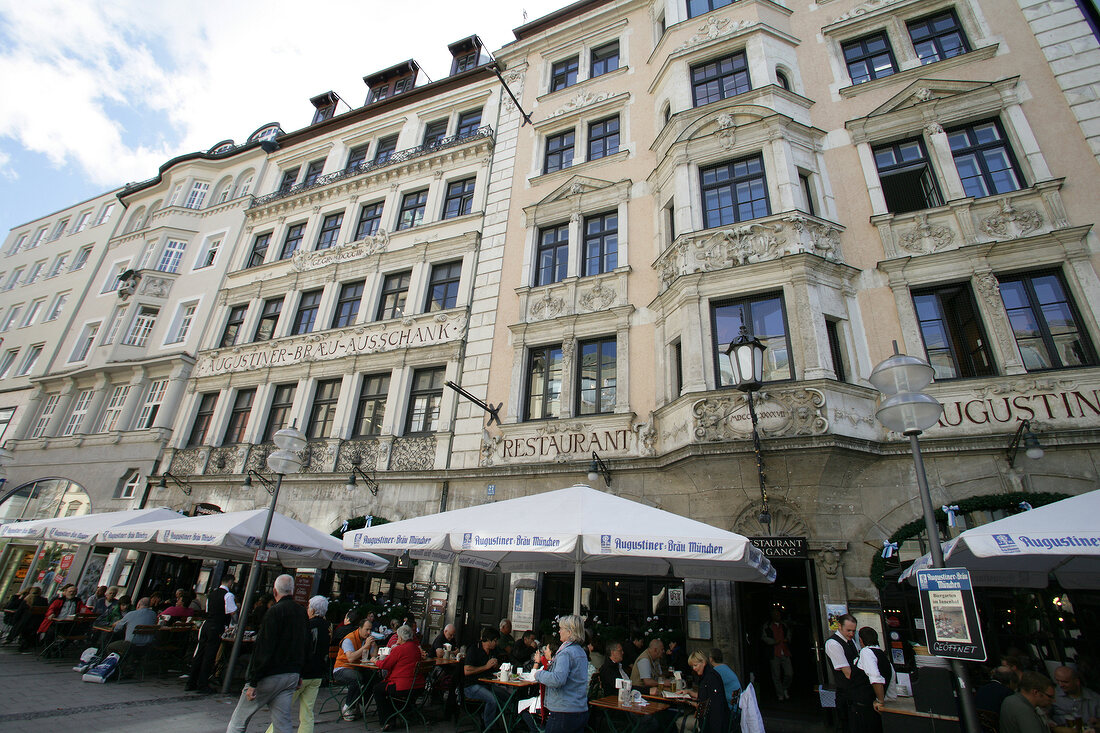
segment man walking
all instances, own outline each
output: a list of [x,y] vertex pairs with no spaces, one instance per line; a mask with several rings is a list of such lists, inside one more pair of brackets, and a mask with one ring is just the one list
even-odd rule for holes
[[298,685],[308,649],[308,620],[306,611],[293,600],[294,578],[284,573],[276,579],[272,590],[277,602],[264,615],[256,640],[246,675],[246,683],[225,733],[244,733],[250,720],[266,704],[270,711],[274,733],[293,733],[294,729],[291,712],[293,694]]
[[222,577],[221,585],[208,595],[207,616],[199,631],[198,642],[185,690],[208,694],[215,692],[209,685],[209,678],[214,666],[222,636],[231,616],[238,609],[231,589],[235,580],[233,575],[227,574]]
[[773,606],[770,615],[770,621],[763,626],[762,633],[762,641],[771,648],[770,665],[772,681],[779,701],[789,700],[789,691],[793,678],[793,670],[791,653],[789,644],[791,639],[789,626],[781,620],[781,609],[777,606]]

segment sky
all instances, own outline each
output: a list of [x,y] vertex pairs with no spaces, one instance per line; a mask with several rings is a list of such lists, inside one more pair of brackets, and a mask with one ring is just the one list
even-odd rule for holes
[[13,228],[126,183],[151,178],[162,163],[180,154],[207,149],[224,138],[242,142],[261,125],[277,120],[287,132],[308,125],[313,117],[309,98],[332,89],[356,108],[366,100],[363,76],[413,57],[422,66],[421,83],[446,77],[451,64],[447,44],[477,33],[491,53],[514,39],[511,29],[568,5],[571,0],[485,0],[467,4],[452,0],[416,0],[396,3],[379,0],[315,0],[306,3],[277,0],[192,0],[186,3],[144,0],[0,0],[0,240]]

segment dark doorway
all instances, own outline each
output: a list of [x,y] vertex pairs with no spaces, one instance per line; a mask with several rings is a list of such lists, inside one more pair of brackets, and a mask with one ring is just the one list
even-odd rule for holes
[[[742,665],[743,677],[755,676],[755,686],[761,707],[766,710],[789,711],[810,710],[819,718],[820,708],[816,687],[821,683],[817,649],[821,649],[819,608],[812,561],[791,559],[771,559],[777,573],[775,584],[737,583],[743,624]],[[789,689],[790,700],[779,702],[773,682],[771,661],[775,650],[763,640],[765,625],[771,622],[771,609],[780,607],[782,619],[790,631],[789,645],[792,659],[793,681]]]
[[472,568],[467,568],[462,571],[465,576],[463,586],[466,590],[455,618],[462,623],[459,631],[461,644],[466,645],[477,640],[483,627],[497,628],[500,621],[504,616],[504,605],[507,588],[504,575],[500,570],[488,571]]

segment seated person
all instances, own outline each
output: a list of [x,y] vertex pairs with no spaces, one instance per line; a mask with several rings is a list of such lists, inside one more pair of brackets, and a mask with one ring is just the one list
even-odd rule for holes
[[978,710],[998,714],[1002,702],[1014,692],[1019,678],[1012,669],[1006,666],[998,666],[991,672],[990,681],[978,688],[975,694],[975,704]]
[[176,591],[175,599],[172,605],[160,612],[160,616],[167,624],[178,623],[185,623],[194,615],[194,611],[190,607],[187,602],[186,592],[181,589]]
[[1048,733],[1048,727],[1036,708],[1049,706],[1054,697],[1054,683],[1039,673],[1027,671],[1021,674],[1016,693],[1006,697],[1002,703],[999,715],[1000,733]]
[[741,692],[741,685],[735,672],[723,661],[724,657],[722,650],[718,648],[712,648],[709,654],[709,663],[722,680],[725,690],[725,697],[727,705],[731,711],[738,707],[737,702]]
[[586,637],[585,648],[590,662],[594,669],[598,670],[602,667],[606,660],[606,650],[604,640],[590,632],[586,632]]
[[33,645],[36,635],[36,631],[47,604],[45,600],[41,595],[41,588],[34,586],[26,592],[12,614],[7,639],[9,643],[19,640],[21,651]]
[[615,695],[618,691],[617,679],[630,680],[630,674],[626,669],[623,663],[623,646],[622,642],[612,641],[606,645],[607,655],[606,660],[599,670],[600,683],[604,695]]
[[[116,633],[114,629],[116,623],[128,613],[133,610],[131,597],[123,594],[114,605],[94,621],[93,627],[99,627],[99,637],[96,645],[99,649],[103,649],[112,641],[122,638],[122,632]],[[103,631],[104,627],[111,630]]]
[[90,611],[98,616],[105,612],[107,603],[106,600],[107,586],[99,586],[93,595],[89,597],[85,604]]
[[502,707],[502,701],[492,686],[482,684],[480,678],[493,672],[498,667],[499,661],[492,655],[496,648],[499,632],[493,628],[486,627],[482,629],[479,641],[467,646],[463,669],[463,690],[465,699],[486,702],[482,712],[483,727],[487,729],[500,712]]
[[457,635],[455,624],[447,624],[435,638],[432,642],[430,650],[433,656],[439,658],[443,657],[445,649],[444,644],[450,644],[453,651]]
[[[413,630],[407,625],[402,625],[394,633],[399,642],[392,647],[388,655],[380,659],[377,664],[380,670],[384,670],[386,676],[374,687],[374,695],[383,732],[391,730],[392,725],[389,721],[395,712],[390,696],[395,693],[402,693],[414,696],[423,689],[425,679],[415,680],[415,674],[418,663],[424,658],[423,653],[414,639]],[[419,683],[414,687],[414,681]]]
[[112,653],[117,653],[120,658],[124,658],[136,647],[145,647],[155,642],[155,634],[149,633],[135,633],[135,629],[140,626],[155,626],[157,621],[157,614],[150,606],[150,600],[147,596],[137,602],[136,608],[125,615],[114,625],[114,632],[123,634],[124,639],[108,644],[100,656],[104,657]]
[[343,720],[355,720],[357,713],[354,706],[360,696],[361,686],[359,672],[355,665],[363,663],[377,644],[370,632],[369,622],[363,620],[358,627],[346,635],[339,643],[339,648],[334,667],[333,677],[335,681],[347,684],[347,693],[341,711]]
[[331,641],[333,646],[337,646],[344,637],[361,626],[363,620],[359,613],[354,609],[350,609],[345,615],[344,619],[342,624],[337,625],[332,634]]
[[512,651],[511,661],[514,666],[521,667],[531,665],[534,655],[538,649],[537,636],[533,630],[527,630],[517,639]]
[[653,638],[647,648],[638,656],[632,669],[631,676],[632,688],[643,690],[643,694],[652,693],[658,686],[662,671],[661,663],[664,655],[664,645],[661,639]]
[[77,589],[75,584],[68,584],[62,587],[60,596],[51,603],[47,609],[45,617],[39,626],[37,631],[45,644],[51,643],[56,635],[56,630],[53,625],[56,619],[70,619],[81,613],[85,612],[85,605],[77,596]]
[[1084,728],[1094,728],[1100,725],[1100,695],[1090,689],[1084,687],[1076,670],[1067,666],[1060,666],[1054,670],[1053,676],[1058,688],[1055,692],[1051,717],[1055,726],[1069,726],[1072,720],[1080,719]]

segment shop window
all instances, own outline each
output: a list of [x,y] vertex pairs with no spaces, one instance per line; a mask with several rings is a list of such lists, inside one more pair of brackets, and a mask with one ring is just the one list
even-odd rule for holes
[[553,92],[561,90],[576,84],[579,66],[579,58],[575,56],[552,64],[550,86],[549,91]]
[[588,160],[594,160],[616,154],[619,150],[620,136],[620,129],[619,116],[617,115],[590,124],[588,128],[588,149],[587,156]]
[[701,169],[704,227],[709,228],[728,225],[770,215],[770,209],[762,157],[757,155],[752,157],[711,166]]
[[296,391],[296,384],[284,384],[275,386],[266,424],[264,429],[263,442],[271,443],[276,432],[282,429],[288,425]]
[[205,444],[207,434],[218,399],[218,393],[207,393],[201,395],[197,412],[187,442],[187,447],[194,447]]
[[575,144],[575,131],[571,129],[557,134],[548,136],[546,140],[546,149],[543,173],[549,173],[568,168],[572,166]]
[[563,354],[561,344],[530,348],[528,355],[526,409],[525,419],[534,420],[560,417],[561,393],[563,371]]
[[984,333],[970,287],[966,284],[953,284],[939,287],[913,291],[914,305],[928,360],[934,369],[936,380],[988,376],[996,372],[988,348],[988,341]]
[[953,10],[943,12],[907,23],[908,30],[916,52],[922,64],[927,64],[966,53],[970,50],[966,37]]
[[614,412],[616,401],[617,361],[617,339],[611,338],[579,343],[578,349],[579,355],[578,373],[577,412],[582,415]]
[[868,36],[845,43],[842,48],[849,74],[853,84],[860,84],[897,73],[898,68],[885,32],[879,32]]
[[405,314],[406,301],[411,280],[411,270],[387,275],[384,280],[376,320],[383,320],[401,317]]
[[389,374],[377,374],[364,376],[359,396],[354,428],[353,437],[367,437],[381,435],[390,381]]
[[315,325],[323,292],[322,288],[302,293],[293,325],[291,331],[292,335],[306,334],[312,332]]
[[1068,296],[1063,279],[1058,271],[1000,278],[1000,291],[1025,367],[1030,371],[1096,365],[1095,351],[1082,325],[1076,305]]
[[256,392],[256,388],[237,391],[222,444],[239,444],[244,442],[250,416]]
[[343,212],[337,212],[324,217],[316,245],[316,250],[321,250],[333,247],[337,242],[342,224],[343,216]]
[[428,290],[428,296],[424,312],[432,312],[456,307],[462,266],[461,260],[449,263],[437,264],[432,266]]
[[606,74],[619,68],[619,41],[615,41],[596,48],[591,51],[591,57],[590,78]]
[[955,164],[967,195],[976,198],[1015,191],[1021,188],[1023,178],[998,120],[987,120],[947,131],[948,138]]
[[584,223],[585,228],[584,239],[583,276],[587,276],[605,273],[613,270],[618,266],[617,259],[617,251],[618,217],[616,212],[609,213],[586,217]]
[[540,229],[538,246],[536,254],[536,271],[535,286],[546,285],[564,280],[567,274],[568,254],[568,224],[562,224],[557,226]]
[[747,325],[749,332],[764,344],[765,350],[763,357],[763,382],[770,382],[792,379],[794,375],[790,357],[791,349],[783,299],[777,294],[711,303],[711,312],[713,341],[712,348],[719,387],[733,386],[732,371],[726,350],[730,342],[739,338],[741,324]]
[[419,369],[414,372],[406,422],[405,434],[430,433],[438,429],[439,412],[442,400],[445,372],[443,367]]
[[342,328],[352,325],[356,322],[364,290],[365,281],[359,280],[342,285],[337,302],[331,328]]
[[873,151],[884,196],[889,212],[903,213],[931,208],[943,205],[943,201],[937,186],[934,174],[923,141],[917,138],[875,147]]
[[271,340],[273,337],[279,321],[281,313],[281,308],[283,304],[283,297],[268,299],[264,302],[259,320],[254,336],[253,341],[257,342]]
[[342,379],[318,380],[306,432],[307,438],[312,439],[331,438]]
[[691,79],[693,99],[693,106],[698,107],[728,98],[749,91],[751,86],[745,53],[736,53],[691,67]]

